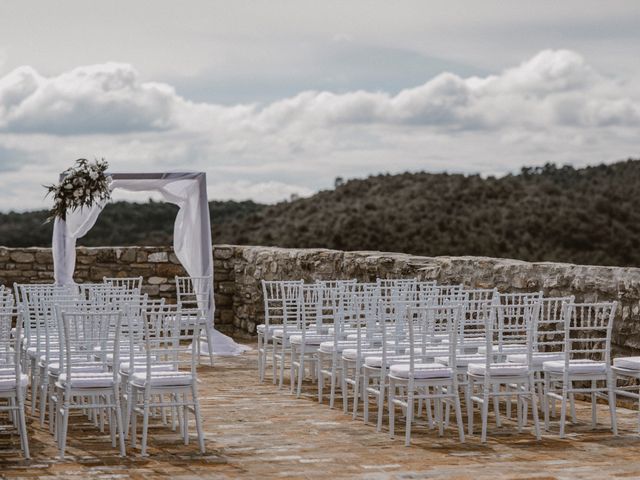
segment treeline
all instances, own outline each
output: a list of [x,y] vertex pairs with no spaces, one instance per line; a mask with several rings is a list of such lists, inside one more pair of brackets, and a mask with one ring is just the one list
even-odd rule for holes
[[[640,266],[640,160],[628,161],[579,169],[568,166],[558,167],[552,164],[534,168],[523,168],[519,174],[485,178],[475,175],[412,173],[373,176],[366,179],[338,182],[334,190],[320,192],[312,197],[267,206],[249,202],[211,202],[213,239],[215,243],[253,244],[289,247],[322,247],[349,250],[371,250],[396,251],[424,255],[479,255],[515,258],[534,261],[559,261],[586,264]],[[170,244],[176,208],[162,203],[132,204],[118,202],[108,206],[94,229],[81,243],[88,245]],[[46,212],[0,215],[0,246],[50,245],[50,226],[42,226]]]

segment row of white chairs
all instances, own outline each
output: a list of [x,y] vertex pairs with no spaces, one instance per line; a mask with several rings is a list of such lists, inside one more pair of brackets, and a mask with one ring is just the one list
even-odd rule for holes
[[[0,286],[0,398],[7,398],[7,407],[12,413],[10,419],[18,428],[25,457],[29,458],[29,452],[24,410],[26,398],[30,390],[32,415],[38,412],[42,426],[48,421],[50,431],[54,434],[62,457],[65,453],[71,411],[81,411],[102,431],[108,426],[113,446],[118,446],[122,456],[126,454],[125,439],[130,438],[132,447],[137,447],[137,416],[142,416],[141,454],[146,456],[149,421],[156,416],[175,430],[179,428],[185,444],[189,442],[188,427],[190,413],[194,416],[200,449],[204,454],[205,448],[197,391],[197,364],[200,352],[200,330],[207,321],[198,292],[184,293],[178,305],[168,305],[162,300],[151,300],[140,292],[142,278],[115,279],[105,278],[103,283],[64,287],[47,284],[15,285],[13,291]],[[175,282],[203,284],[204,279],[180,279]]]
[[301,281],[264,281],[265,323],[258,327],[258,367],[260,380],[264,381],[269,360],[274,382],[282,388],[288,369],[291,391],[300,395],[304,378],[311,377],[317,384],[319,401],[323,400],[325,381],[329,383],[329,405],[333,407],[340,389],[345,414],[351,401],[354,419],[362,403],[364,420],[369,421],[370,402],[375,400],[378,408],[377,428],[381,430],[385,403],[389,417],[389,430],[393,436],[395,407],[402,408],[406,421],[406,445],[410,442],[412,421],[425,410],[429,427],[437,424],[440,434],[448,423],[450,413],[455,411],[460,439],[464,440],[460,396],[466,401],[467,433],[473,433],[474,408],[478,407],[482,421],[481,440],[486,442],[489,411],[492,403],[497,426],[502,424],[501,403],[510,417],[514,401],[519,431],[527,424],[530,409],[536,438],[540,438],[538,412],[543,412],[545,429],[550,429],[550,416],[556,413],[556,401],[560,403],[560,436],[564,436],[566,419],[569,414],[576,422],[575,397],[591,398],[593,425],[597,422],[597,398],[606,396],[610,409],[612,431],[617,434],[616,395],[623,395],[638,399],[638,384],[617,387],[617,378],[634,379],[640,378],[640,357],[611,358],[611,333],[617,302],[577,303],[573,297],[546,298],[540,293],[500,293],[494,289],[466,289],[459,285],[448,286],[408,279],[379,280],[375,283],[365,284],[350,280],[306,284]]

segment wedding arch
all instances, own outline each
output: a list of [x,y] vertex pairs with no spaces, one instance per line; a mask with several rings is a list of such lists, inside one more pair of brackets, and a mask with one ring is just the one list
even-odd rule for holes
[[[179,209],[174,226],[174,253],[190,276],[195,277],[213,277],[213,260],[209,208],[205,172],[166,172],[164,173],[109,173],[111,190],[119,189],[137,192],[147,191],[159,193],[164,201],[177,205]],[[66,219],[55,217],[52,244],[54,267],[55,284],[66,285],[75,283],[73,277],[76,261],[76,241],[87,233],[95,224],[107,202],[96,202],[93,206],[66,212]],[[219,355],[232,355],[241,353],[245,348],[214,328],[214,318],[215,306],[213,292],[213,281],[210,287],[209,304],[205,308],[208,322],[207,335],[207,346],[212,345],[213,353]]]

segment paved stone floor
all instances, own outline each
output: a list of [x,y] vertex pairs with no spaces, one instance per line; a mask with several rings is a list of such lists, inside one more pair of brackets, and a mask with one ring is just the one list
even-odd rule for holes
[[[570,426],[568,438],[560,440],[555,433],[545,433],[541,442],[536,442],[529,430],[518,435],[513,424],[507,421],[500,429],[492,425],[488,444],[482,445],[477,437],[470,437],[464,445],[458,444],[454,430],[450,429],[442,438],[423,427],[416,428],[411,448],[402,446],[402,428],[399,422],[397,439],[390,439],[386,433],[376,433],[375,428],[315,402],[313,386],[307,385],[304,397],[299,400],[269,383],[258,385],[256,378],[256,354],[252,351],[238,358],[219,358],[215,367],[201,366],[201,403],[205,423],[207,455],[198,454],[194,434],[190,445],[184,446],[176,434],[158,424],[152,431],[149,457],[140,457],[139,452],[129,448],[127,458],[119,458],[109,439],[79,417],[71,425],[67,460],[60,461],[51,435],[30,418],[29,431],[33,459],[28,462],[21,459],[18,436],[5,432],[0,433],[0,477],[5,478],[126,478],[150,480],[157,478],[235,478],[258,479],[274,478],[309,479],[329,478],[394,479],[567,479],[640,478],[640,438],[636,434],[636,413],[619,408],[621,435],[613,438],[604,422],[596,431],[587,423],[591,412],[587,405],[578,404],[579,425]],[[600,420],[608,422],[605,406],[600,406]]]

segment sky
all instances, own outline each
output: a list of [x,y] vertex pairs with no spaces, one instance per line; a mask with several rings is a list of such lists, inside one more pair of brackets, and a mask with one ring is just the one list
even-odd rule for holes
[[0,211],[49,208],[42,185],[51,183],[78,158],[106,158],[114,172],[206,171],[211,199],[252,200],[271,203],[333,187],[335,177],[360,178],[373,174],[412,171],[476,173],[496,176],[549,162],[582,166],[640,157],[640,1],[476,1],[276,0],[260,1],[132,0],[111,2],[0,0]]

